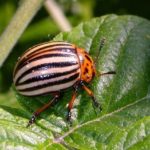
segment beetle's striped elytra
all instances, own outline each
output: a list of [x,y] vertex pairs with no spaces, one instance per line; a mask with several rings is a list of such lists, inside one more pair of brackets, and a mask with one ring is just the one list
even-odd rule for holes
[[92,97],[93,102],[95,106],[101,108],[99,104],[95,99],[94,95],[92,91],[86,87],[84,83],[88,83],[94,78],[96,71],[95,67],[94,62],[87,52],[85,50],[67,42],[56,41],[58,42],[53,41],[53,42],[42,43],[34,46],[27,50],[19,59],[16,65],[14,70],[13,77],[14,84],[18,92],[23,95],[28,96],[32,96],[48,94],[53,94],[54,98],[50,102],[39,109],[34,113],[28,125],[31,125],[35,120],[36,116],[46,109],[58,100],[61,91],[69,88],[73,88],[73,95],[70,102],[69,102],[67,119],[70,121],[71,117],[71,111],[77,92],[79,85]]
[[80,78],[81,74],[80,73],[80,67],[78,58],[74,46],[68,43],[62,42],[51,42],[49,43],[44,43],[40,45],[35,46],[32,48],[26,51],[22,57],[21,57],[16,66],[14,73],[14,81],[16,88],[21,94],[30,96],[41,95],[52,92],[54,92],[62,90],[74,85]]

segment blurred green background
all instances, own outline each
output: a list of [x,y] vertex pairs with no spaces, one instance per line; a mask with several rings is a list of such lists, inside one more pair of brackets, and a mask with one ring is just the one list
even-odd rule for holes
[[[22,52],[28,48],[33,45],[41,42],[50,40],[61,31],[49,15],[43,6],[36,15],[21,37],[6,61],[3,66],[0,70],[0,104],[15,107],[20,107],[11,88],[12,83],[12,79],[13,69],[18,57]],[[140,16],[145,18],[150,19],[150,1],[148,0],[111,0],[57,0],[58,5],[61,7],[67,19],[73,27],[84,21],[88,20],[94,17],[98,17],[107,14],[113,13],[121,15],[128,14]],[[4,1],[0,0],[0,36],[6,27],[9,23],[19,5],[20,5],[21,1],[15,0],[10,0]]]

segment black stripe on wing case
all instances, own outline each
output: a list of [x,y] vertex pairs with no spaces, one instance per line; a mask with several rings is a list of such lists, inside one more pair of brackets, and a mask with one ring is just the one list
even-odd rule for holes
[[71,47],[69,48],[70,47],[66,48],[68,47],[64,48],[66,47],[61,47],[57,48],[59,47],[51,48],[47,47],[49,48],[43,48],[39,50],[32,52],[33,53],[25,58],[23,58],[23,62],[25,59],[29,59],[39,54],[41,54],[47,52],[55,52],[53,51],[60,52],[65,52],[72,53],[76,53],[76,49],[75,49]]
[[47,52],[55,51],[58,52],[56,51],[61,52],[59,51],[64,52],[72,53],[75,54],[73,53],[77,54],[76,53],[75,49],[71,48],[73,49],[69,48],[70,49],[66,48],[59,48],[61,49],[55,48],[57,49],[51,49],[40,52],[35,53],[34,51],[33,55],[29,56],[26,57],[21,60],[18,64],[18,65],[15,70],[14,74],[16,74],[18,70],[24,66],[29,63],[29,61],[33,58],[31,57],[36,57],[36,55],[41,54]]
[[[49,44],[49,43],[41,43],[41,44],[38,44],[28,49],[28,50],[25,51],[25,53],[23,54],[28,53],[29,51],[33,49],[36,49],[36,51],[39,51],[45,49],[45,48],[52,48],[57,46],[59,47],[59,46],[70,46],[71,47],[72,45],[68,43],[55,43],[55,44],[52,44],[50,43],[51,45],[46,45]],[[40,47],[40,46],[43,46],[43,47],[41,47],[41,48],[37,49],[36,48]],[[32,52],[31,53],[29,53],[29,55],[35,52],[35,51]],[[44,45],[45,45],[45,46]]]
[[23,82],[17,84],[20,85],[29,84],[34,82],[41,81],[42,81],[55,78],[60,77],[66,75],[68,75],[72,73],[77,71],[79,68],[79,67],[76,68],[69,71],[56,73],[51,73],[38,76],[34,76],[34,77],[27,80]]
[[[68,46],[68,48],[72,48],[72,45],[71,44],[64,43],[64,44],[61,43],[61,44],[56,43],[58,44],[46,45],[47,43],[45,45],[47,46],[43,46],[44,44],[40,44],[37,47],[32,47],[26,51],[25,52],[24,54],[29,52],[31,50],[35,48],[36,49],[36,51],[41,51],[41,50],[46,49],[46,48],[53,49],[54,48],[54,49],[57,48],[57,45],[58,47],[61,48],[62,45],[62,48],[64,48],[63,46]],[[36,52],[34,51],[28,54],[27,56],[29,56]],[[40,48],[38,49],[36,49],[39,46],[40,47],[40,46],[43,46],[43,47]],[[55,48],[54,47],[55,47]]]
[[[19,64],[18,68],[17,69],[21,68],[30,63],[34,61],[40,60],[41,59],[47,58],[51,57],[49,58],[54,57],[75,57],[75,55],[67,54],[59,53],[55,53],[57,54],[44,54],[40,56],[38,56],[32,59],[31,57],[31,59],[27,59],[27,60]],[[41,61],[42,61],[43,60],[41,60]]]
[[78,76],[79,78],[79,73],[77,73],[73,75],[68,78],[64,78],[64,79],[52,82],[49,82],[45,84],[40,85],[33,87],[28,88],[20,90],[19,91],[23,92],[27,91],[25,92],[29,91],[33,91],[48,87],[50,87],[56,85],[65,84],[65,83],[75,80]]
[[47,63],[35,66],[36,67],[33,67],[26,71],[21,75],[19,75],[21,76],[17,78],[19,79],[17,79],[15,84],[17,85],[18,84],[20,79],[24,77],[26,75],[32,72],[32,71],[36,72],[34,71],[46,70],[50,68],[60,68],[72,66],[78,64],[78,63],[74,61],[69,61],[71,62],[59,62]]

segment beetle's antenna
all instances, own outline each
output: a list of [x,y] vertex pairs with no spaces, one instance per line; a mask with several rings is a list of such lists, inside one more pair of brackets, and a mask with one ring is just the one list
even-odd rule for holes
[[104,38],[102,38],[100,42],[100,47],[99,45],[98,53],[95,60],[95,67],[97,65],[99,56],[100,55],[100,51],[101,51],[105,43],[106,39]]
[[110,72],[100,73],[99,76],[100,76],[112,74],[116,74],[116,72],[114,71],[108,71]]

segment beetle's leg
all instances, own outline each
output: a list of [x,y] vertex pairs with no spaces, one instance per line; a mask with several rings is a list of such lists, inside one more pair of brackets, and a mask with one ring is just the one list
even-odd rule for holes
[[27,127],[28,127],[35,122],[36,118],[44,111],[48,108],[53,105],[57,102],[59,97],[59,93],[55,94],[54,98],[51,100],[46,104],[42,107],[36,110],[33,114],[31,118],[28,123]]
[[92,99],[92,102],[93,106],[97,108],[101,111],[102,109],[100,104],[96,99],[92,91],[86,86],[85,85],[82,81],[81,83],[82,87],[88,94]]
[[67,121],[71,123],[71,110],[73,107],[74,102],[77,95],[78,87],[79,86],[75,86],[74,89],[74,91],[71,99],[68,106],[67,120]]

